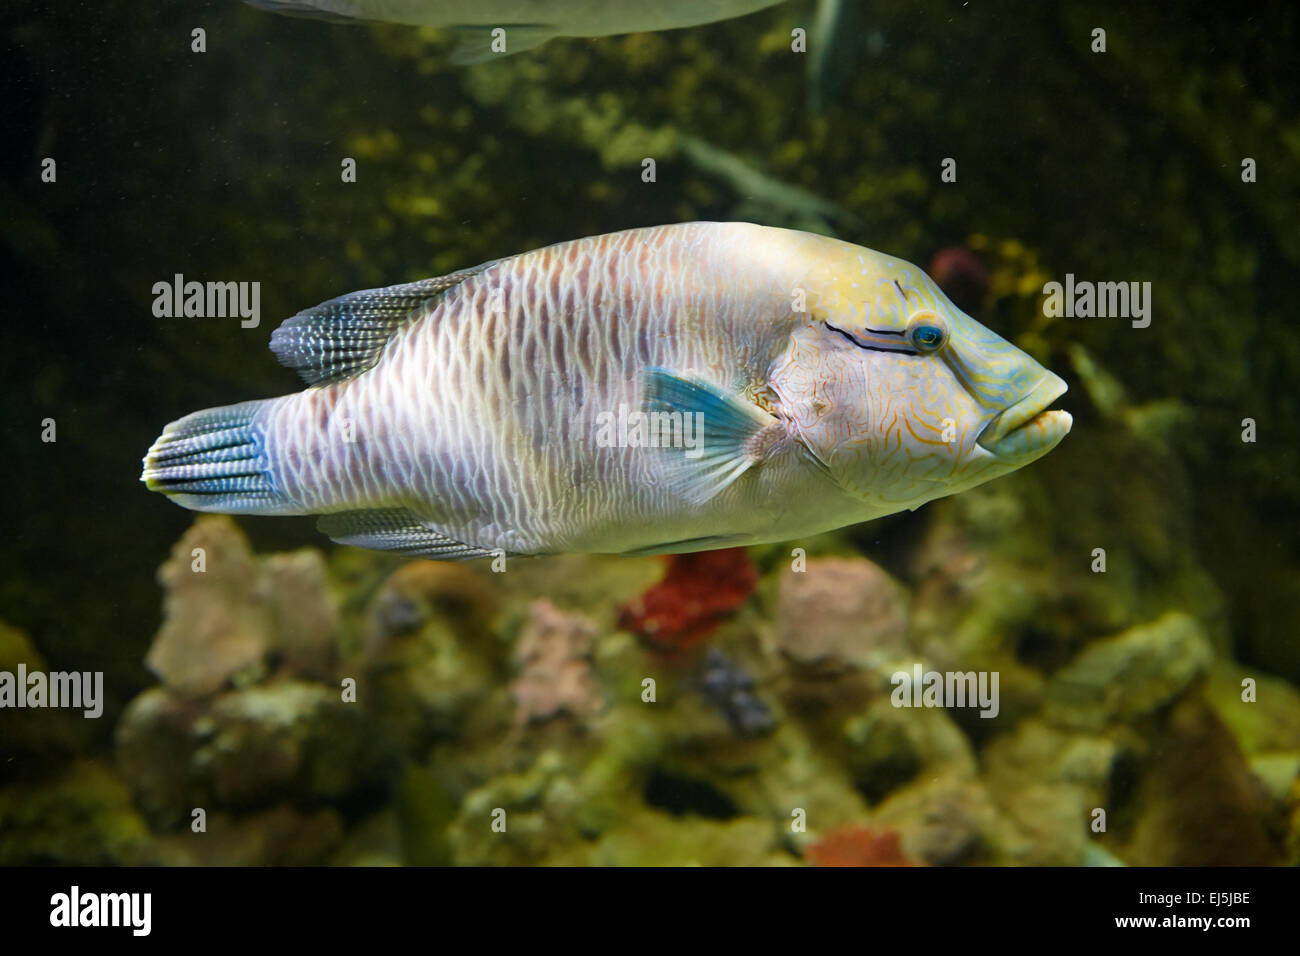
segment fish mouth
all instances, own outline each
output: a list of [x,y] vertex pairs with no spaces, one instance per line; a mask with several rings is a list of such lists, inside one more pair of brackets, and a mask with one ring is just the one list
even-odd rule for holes
[[1049,372],[1025,397],[996,416],[984,429],[976,441],[981,447],[1000,458],[1015,458],[1038,457],[1053,448],[1069,431],[1072,425],[1072,417],[1068,412],[1048,407],[1068,390],[1065,381]]

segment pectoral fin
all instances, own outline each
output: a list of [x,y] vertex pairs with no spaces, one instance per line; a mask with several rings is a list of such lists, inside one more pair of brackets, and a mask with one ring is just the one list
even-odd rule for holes
[[779,421],[752,402],[701,379],[682,376],[661,368],[645,369],[643,409],[647,414],[678,413],[682,415],[682,434],[691,436],[692,442],[681,447],[661,447],[667,481],[683,498],[694,505],[707,502],[733,483],[747,470],[765,458],[775,441],[785,433]]

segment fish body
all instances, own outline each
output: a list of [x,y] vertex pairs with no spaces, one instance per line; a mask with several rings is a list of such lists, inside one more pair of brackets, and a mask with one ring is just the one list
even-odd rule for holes
[[324,515],[322,529],[344,543],[442,557],[573,552],[668,553],[786,540],[908,509],[1011,471],[1048,452],[1071,427],[1068,413],[1046,409],[1066,385],[1033,359],[956,309],[923,271],[904,261],[828,237],[743,223],[697,222],[627,231],[562,243],[425,282],[350,294],[295,316],[274,333],[271,347],[314,386],[285,397],[198,412],[169,425],[146,456],[142,480],[190,509],[241,513]]
[[488,59],[498,52],[491,47],[491,30],[503,28],[506,55],[534,47],[556,36],[593,37],[690,27],[740,16],[777,4],[783,0],[662,0],[648,4],[639,0],[246,0],[253,6],[282,13],[341,21],[378,21],[417,26],[454,28],[462,32],[462,46],[457,57],[462,63]]

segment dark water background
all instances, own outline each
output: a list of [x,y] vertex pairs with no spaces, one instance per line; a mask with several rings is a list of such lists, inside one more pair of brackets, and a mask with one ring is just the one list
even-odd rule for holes
[[[1300,253],[1300,121],[1295,4],[949,3],[871,2],[836,58],[843,80],[820,115],[810,108],[807,58],[788,52],[789,29],[812,26],[812,3],[793,2],[722,24],[636,37],[554,40],[539,50],[470,69],[447,62],[448,37],[394,26],[345,27],[266,14],[234,2],[64,3],[6,3],[0,15],[4,92],[0,100],[0,290],[6,342],[0,352],[5,492],[0,503],[0,618],[28,632],[53,669],[105,670],[110,706],[86,748],[103,748],[120,705],[153,681],[140,663],[160,620],[155,570],[193,518],[138,483],[140,457],[165,423],[194,409],[296,390],[296,379],[266,349],[271,329],[300,309],[347,291],[423,278],[561,240],[670,221],[733,218],[817,228],[924,265],[942,248],[976,246],[996,278],[975,317],[1029,349],[1069,381],[1074,434],[1032,470],[1052,500],[1063,539],[1087,548],[1093,527],[1137,592],[1166,607],[1183,601],[1171,569],[1193,561],[1223,598],[1207,627],[1241,663],[1300,681],[1300,469],[1295,440],[1300,351],[1294,298]],[[1152,281],[1153,325],[1140,330],[1114,319],[1041,321],[1041,279]],[[199,280],[260,281],[262,325],[243,330],[236,319],[155,319],[151,287],[177,273]],[[688,136],[838,207],[833,212],[745,189],[689,155]],[[259,551],[327,544],[304,518],[240,521]],[[854,533],[863,551],[885,563],[923,528],[924,511]],[[1120,411],[1099,409],[1070,356],[1079,345],[1126,390]],[[1123,409],[1154,410],[1160,440],[1142,445],[1123,426]],[[358,182],[339,182],[341,157],[358,158]],[[939,162],[958,158],[958,183],[940,183]],[[658,182],[641,182],[640,158],[657,156]],[[40,182],[42,157],[57,158],[58,184]],[[1090,53],[1090,30],[1107,28],[1108,52]],[[190,29],[207,29],[207,53],[190,52]],[[1244,417],[1258,421],[1258,443],[1240,441]],[[1257,160],[1258,183],[1242,183],[1240,161]],[[57,443],[39,441],[44,418],[57,420]]]

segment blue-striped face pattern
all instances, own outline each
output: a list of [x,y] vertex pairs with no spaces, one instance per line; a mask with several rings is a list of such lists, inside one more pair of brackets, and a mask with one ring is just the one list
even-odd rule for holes
[[814,283],[818,293],[811,311],[814,321],[794,333],[797,344],[772,373],[801,441],[842,487],[861,498],[868,513],[889,513],[968,488],[1023,466],[1051,450],[1071,428],[1069,413],[1047,407],[1065,391],[1065,383],[1021,350],[956,308],[928,276],[909,262],[827,239]]

